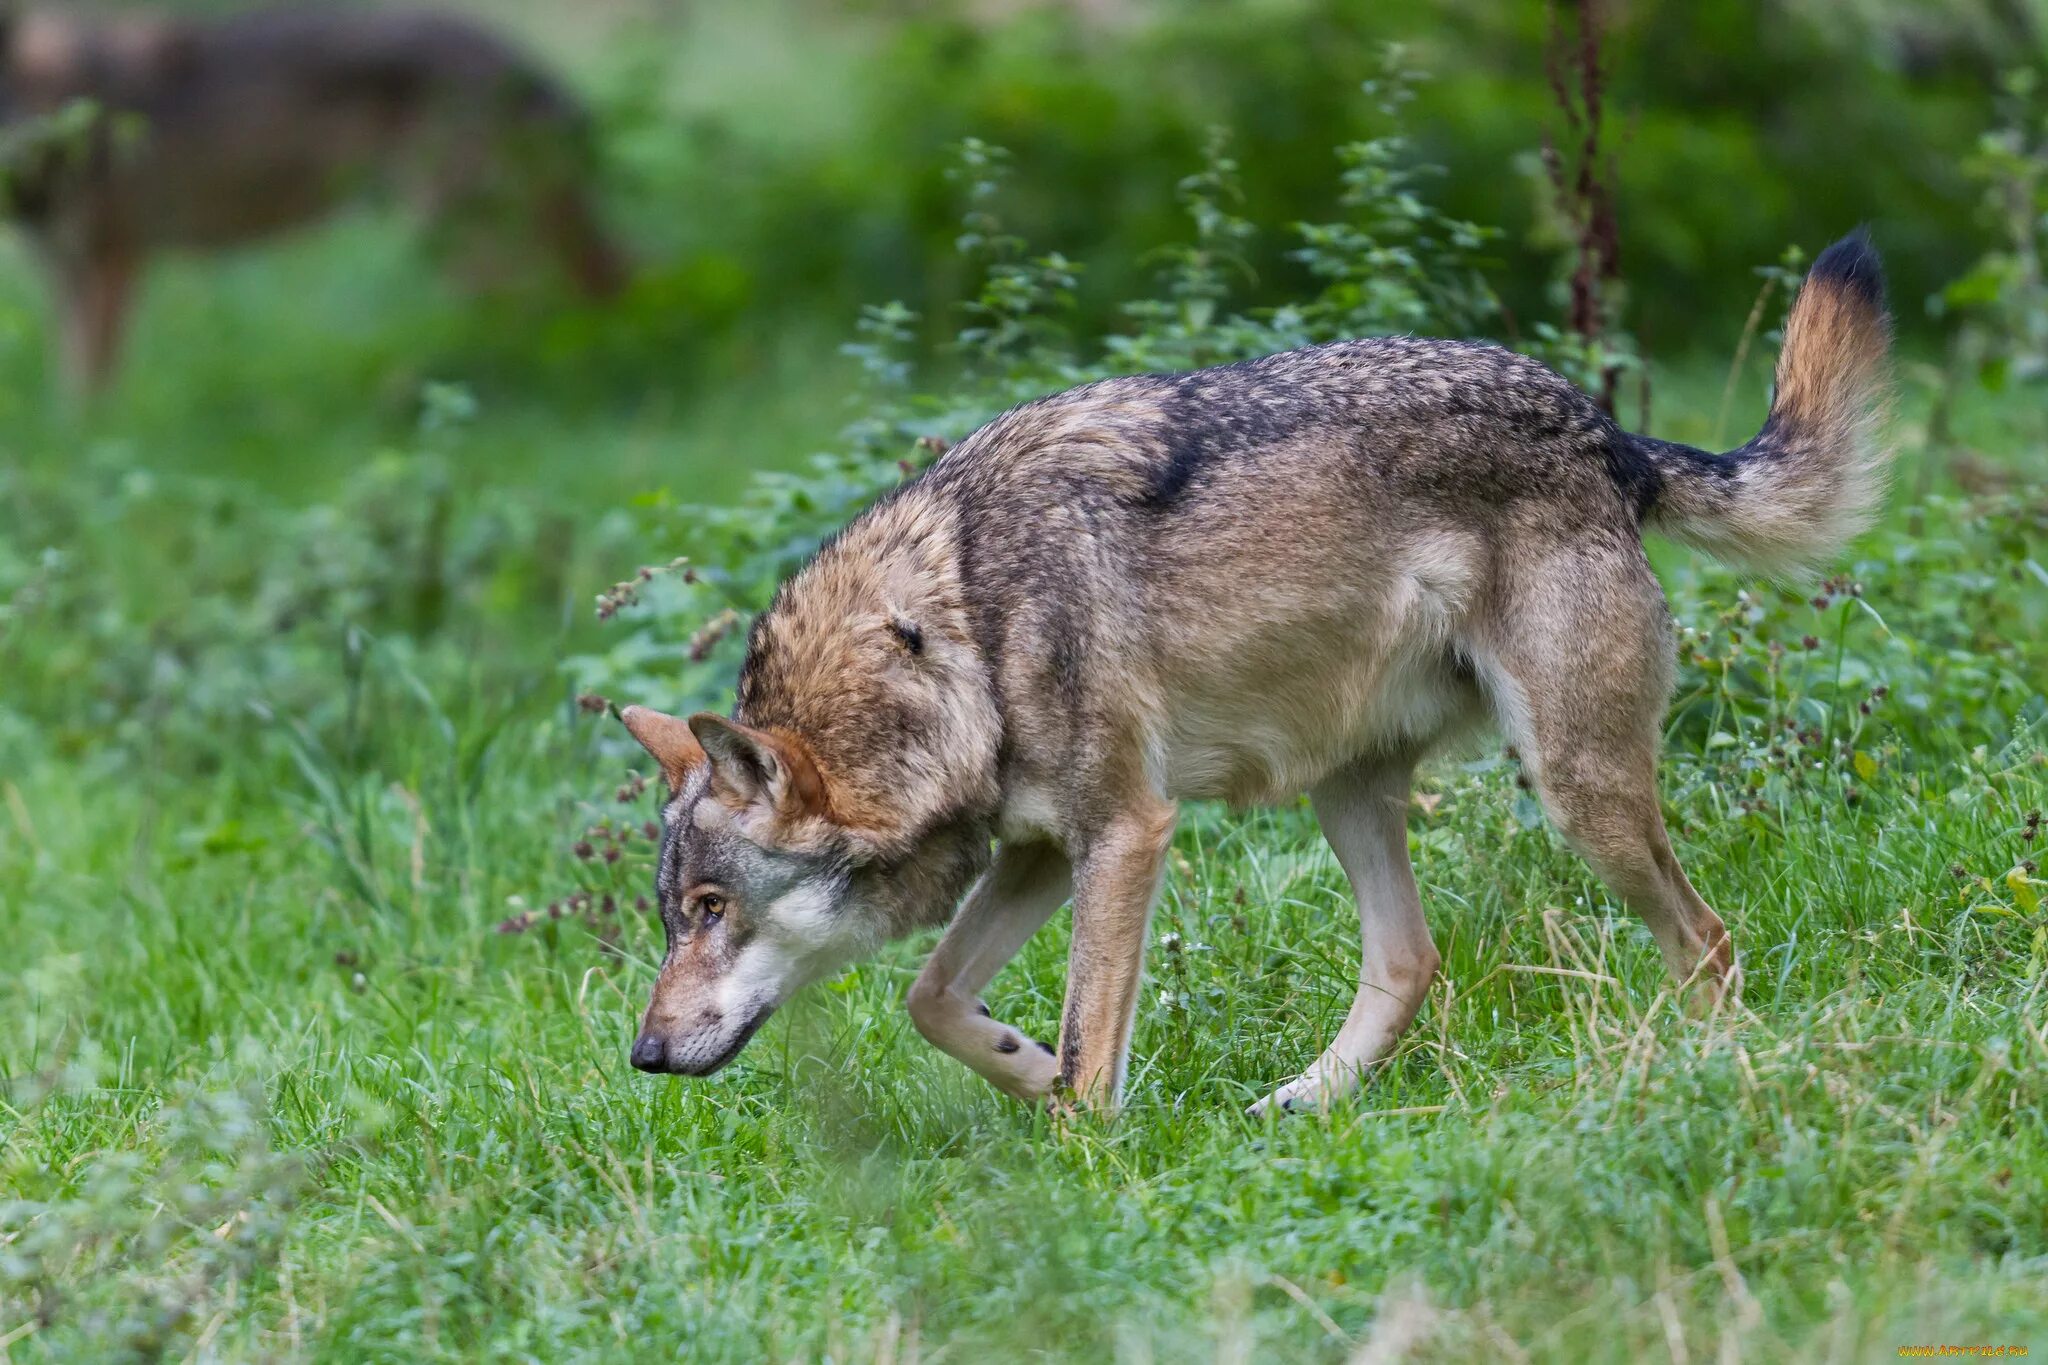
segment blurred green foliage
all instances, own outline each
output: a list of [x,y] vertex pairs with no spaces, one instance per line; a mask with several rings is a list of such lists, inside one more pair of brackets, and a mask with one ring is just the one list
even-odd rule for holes
[[2044,247],[2048,247],[2048,100],[2043,100],[2039,71],[2020,68],[2007,77],[2000,125],[1984,133],[1966,169],[1981,193],[1981,217],[1993,234],[1993,243],[1969,271],[1952,281],[1931,303],[1932,311],[1959,316],[1951,352],[1957,369],[1973,375],[1990,388],[2003,389],[2009,380],[2038,381],[2048,376],[2048,282],[2043,273]]
[[[1245,196],[1273,224],[1327,217],[1334,148],[1366,135],[1376,102],[1360,90],[1385,42],[1402,41],[1433,78],[1417,89],[1410,117],[1417,159],[1445,168],[1435,192],[1448,216],[1507,228],[1489,247],[1511,317],[1550,314],[1562,245],[1538,154],[1558,119],[1545,67],[1546,7],[1536,0],[1391,6],[1343,0],[1098,5],[824,4],[772,0],[744,7],[698,7],[644,19],[590,71],[589,86],[609,130],[618,201],[657,267],[637,298],[642,323],[686,347],[791,314],[848,316],[874,297],[903,297],[944,337],[946,307],[973,287],[949,244],[957,228],[944,151],[969,136],[1008,148],[1020,173],[1005,210],[1018,232],[1074,263],[1080,317],[1096,329],[1120,326],[1116,302],[1143,289],[1146,249],[1175,233],[1173,187],[1218,124],[1231,129]],[[1615,152],[1629,326],[1655,351],[1687,351],[1732,343],[1750,268],[1795,241],[1813,250],[1859,222],[1870,222],[1893,270],[1905,327],[1923,326],[1923,300],[1964,268],[1984,243],[1968,166],[2007,69],[2041,57],[2040,7],[2024,3],[1764,3],[1760,0],[1608,0],[1608,146]],[[1308,270],[1277,237],[1245,245],[1240,270],[1254,303],[1300,296]]]
[[[766,0],[742,6],[639,0],[596,8],[478,0],[470,6],[557,68],[591,107],[599,134],[605,207],[641,267],[627,298],[605,309],[520,298],[447,306],[449,289],[421,263],[418,235],[385,214],[303,235],[358,232],[362,265],[331,281],[318,275],[324,256],[291,245],[202,265],[208,292],[276,287],[250,257],[283,257],[275,275],[333,317],[334,354],[401,430],[426,366],[459,373],[489,400],[527,391],[542,370],[556,404],[637,401],[654,388],[691,404],[828,350],[864,304],[903,299],[927,350],[946,342],[979,281],[972,258],[956,251],[958,189],[946,175],[950,150],[971,137],[1007,149],[1015,173],[1001,208],[1013,231],[1066,262],[1078,325],[1091,335],[1134,330],[1122,303],[1147,291],[1156,263],[1147,253],[1180,232],[1175,191],[1219,127],[1229,129],[1242,193],[1265,232],[1233,246],[1228,281],[1250,309],[1301,297],[1321,279],[1286,227],[1332,217],[1334,175],[1404,175],[1423,163],[1441,168],[1425,187],[1447,219],[1502,229],[1473,248],[1506,312],[1471,324],[1513,339],[1556,314],[1568,245],[1540,154],[1563,131],[1546,64],[1550,20],[1544,0],[1380,6],[1361,0],[1103,0],[1003,4],[995,0]],[[1617,180],[1624,329],[1649,356],[1725,353],[1738,337],[1753,266],[1796,244],[1811,252],[1858,222],[1870,222],[1892,272],[1901,327],[1923,346],[1938,329],[1925,304],[2010,231],[1983,209],[1984,134],[2011,104],[2011,73],[2041,66],[2044,1],[1605,0],[1607,146]],[[1382,96],[1362,89],[1390,42],[1432,75],[1412,92],[1408,141],[1384,167],[1342,163],[1343,150],[1371,136]],[[242,403],[298,378],[269,372],[292,356],[244,355],[208,383],[210,404]],[[369,321],[404,317],[392,336],[361,337]],[[18,339],[0,296],[0,347]],[[172,10],[215,14],[222,4],[179,0]],[[27,270],[0,294],[36,292]],[[137,359],[150,347],[146,306]]]

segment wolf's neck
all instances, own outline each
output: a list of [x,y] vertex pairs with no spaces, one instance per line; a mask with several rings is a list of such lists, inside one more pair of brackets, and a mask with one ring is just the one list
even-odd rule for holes
[[998,801],[997,760],[1002,728],[986,661],[971,626],[951,508],[927,488],[913,488],[858,520],[786,584],[753,633],[741,679],[739,717],[746,723],[789,730],[810,746],[844,821],[883,848],[902,848],[941,824],[992,816]]

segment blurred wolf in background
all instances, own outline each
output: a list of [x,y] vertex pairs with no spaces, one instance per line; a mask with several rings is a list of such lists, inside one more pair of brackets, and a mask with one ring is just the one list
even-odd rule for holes
[[594,217],[584,190],[589,160],[584,115],[564,90],[495,35],[465,19],[440,14],[336,10],[305,6],[201,22],[134,16],[94,20],[44,12],[0,18],[0,208],[27,231],[53,283],[66,377],[80,389],[99,388],[111,377],[139,272],[152,250],[230,247],[319,218],[353,193],[371,188],[396,193],[457,238],[458,263],[474,266],[521,234],[537,238],[588,296],[608,296],[622,284],[625,264]]
[[[655,883],[669,945],[630,1060],[643,1070],[701,1076],[724,1065],[789,994],[896,936],[948,924],[907,1001],[920,1032],[1008,1093],[1034,1101],[1065,1089],[1112,1109],[1122,1086],[1152,908],[1182,799],[1281,802],[1304,790],[1355,894],[1364,945],[1356,999],[1325,1053],[1266,1104],[1324,1106],[1392,1051],[1425,999],[1439,962],[1410,867],[1406,816],[1416,762],[1482,724],[1504,730],[1554,823],[1650,929],[1673,975],[1716,1003],[1737,987],[1737,961],[1725,923],[1693,889],[1667,838],[1656,781],[1661,731],[1674,671],[1672,623],[1641,541],[1646,529],[1765,571],[1810,564],[1834,553],[1878,508],[1889,455],[1877,426],[1890,336],[1877,254],[1857,235],[1819,256],[1789,315],[1768,421],[1746,446],[1716,454],[1624,431],[1588,396],[1536,361],[1489,344],[1396,337],[1344,341],[1193,373],[1112,378],[1026,404],[987,423],[847,527],[786,583],[753,628],[732,717],[623,709],[620,719],[658,761],[671,789]],[[1057,1047],[1045,1047],[991,1016],[980,992],[1070,895],[1074,903],[1070,968]]]

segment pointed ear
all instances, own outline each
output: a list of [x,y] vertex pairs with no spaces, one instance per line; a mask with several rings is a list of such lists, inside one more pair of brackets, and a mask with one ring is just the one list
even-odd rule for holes
[[705,753],[685,721],[644,707],[628,705],[619,712],[620,718],[631,735],[655,758],[661,769],[672,797],[679,791],[695,768],[706,760]]
[[688,724],[712,765],[712,793],[735,808],[790,820],[827,816],[829,808],[823,779],[805,744],[793,735],[741,725],[710,712],[692,715]]

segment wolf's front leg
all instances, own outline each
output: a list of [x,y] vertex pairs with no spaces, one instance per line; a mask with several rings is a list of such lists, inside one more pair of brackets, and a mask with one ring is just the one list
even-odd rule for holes
[[1059,1073],[1051,1049],[994,1020],[977,997],[993,977],[1067,898],[1072,884],[1072,869],[1065,855],[1047,843],[1016,845],[1005,842],[991,867],[975,885],[909,992],[908,1006],[916,1027],[926,1039],[1015,1097],[1031,1102],[1049,1094]]
[[1089,844],[1078,862],[1069,977],[1058,1052],[1060,1081],[1083,1101],[1113,1114],[1120,1102],[1152,904],[1157,894],[1178,811],[1173,803],[1149,795],[1118,814]]

